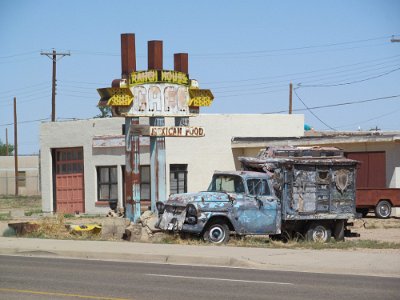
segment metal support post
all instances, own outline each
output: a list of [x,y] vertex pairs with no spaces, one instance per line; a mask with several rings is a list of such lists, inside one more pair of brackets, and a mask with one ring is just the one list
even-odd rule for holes
[[[151,166],[150,164],[151,184],[151,211],[154,212],[156,211],[156,205],[155,205],[157,201],[166,201],[166,164],[165,141],[165,137],[150,137],[150,158]],[[165,126],[165,117],[150,117],[150,126]]]
[[140,150],[139,135],[132,135],[131,130],[131,125],[135,124],[139,124],[139,117],[134,117],[132,118],[126,118],[125,121],[126,134],[125,136],[126,150],[126,154],[125,187],[125,217],[129,219],[135,223],[139,217],[141,213],[140,200],[140,170],[139,172],[140,164]]

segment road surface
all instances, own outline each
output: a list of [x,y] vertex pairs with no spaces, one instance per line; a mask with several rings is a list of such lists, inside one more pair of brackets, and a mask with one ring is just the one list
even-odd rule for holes
[[201,299],[213,300],[226,299],[305,299],[309,300],[348,299],[354,300],[359,299],[400,299],[400,279],[368,276],[357,276],[290,272],[231,268],[186,266],[145,263],[128,263],[108,261],[84,260],[32,257],[0,256],[0,299],[99,299],[106,300],[137,299],[172,299],[176,300]]

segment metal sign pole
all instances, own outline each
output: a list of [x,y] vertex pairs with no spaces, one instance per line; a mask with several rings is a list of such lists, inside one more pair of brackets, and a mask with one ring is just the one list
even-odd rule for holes
[[[156,201],[166,201],[166,164],[165,141],[165,137],[155,137],[151,136],[150,139],[150,156],[151,192],[151,211],[154,212],[156,211]],[[165,117],[150,117],[150,126],[165,126]]]
[[139,125],[139,117],[129,117],[125,119],[126,136],[125,134],[126,142],[126,151],[125,192],[125,217],[129,219],[134,222],[140,217],[140,213],[141,209],[140,204],[140,173],[139,169],[140,163],[140,153],[139,149],[140,145],[139,139],[139,135],[131,132],[131,124]]

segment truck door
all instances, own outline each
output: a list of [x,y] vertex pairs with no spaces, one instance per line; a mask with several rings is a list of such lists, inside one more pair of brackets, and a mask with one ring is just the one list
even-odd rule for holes
[[246,180],[248,191],[247,195],[235,205],[235,218],[237,222],[237,226],[236,231],[240,234],[275,234],[281,232],[277,232],[277,223],[280,219],[281,209],[281,205],[277,197],[272,194],[267,180],[265,179],[252,178]]

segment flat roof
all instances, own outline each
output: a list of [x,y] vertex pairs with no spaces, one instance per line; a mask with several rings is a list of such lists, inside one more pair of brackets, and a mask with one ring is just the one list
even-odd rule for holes
[[317,132],[307,132],[305,136],[297,137],[232,137],[231,144],[232,148],[238,148],[259,147],[263,148],[271,145],[278,146],[302,146],[325,145],[361,143],[371,143],[394,142],[400,142],[400,131],[386,132],[381,131],[355,132]]

